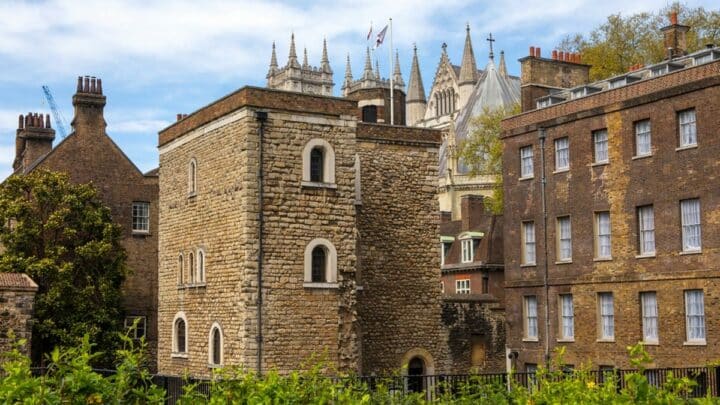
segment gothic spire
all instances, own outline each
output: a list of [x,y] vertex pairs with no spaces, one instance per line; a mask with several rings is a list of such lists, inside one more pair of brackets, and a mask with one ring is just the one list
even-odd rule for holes
[[417,54],[417,48],[418,47],[414,46],[414,53],[412,63],[411,70],[408,87],[407,100],[408,102],[413,101],[420,101],[424,102],[426,101],[423,83],[422,81]]
[[362,80],[374,80],[374,75],[372,71],[372,66],[369,47],[366,48],[366,53],[365,64],[363,73],[362,78]]
[[505,59],[504,52],[502,49],[500,53],[500,58],[499,67],[498,69],[501,75],[506,76],[508,76],[506,64]]
[[294,32],[291,35],[291,42],[290,46],[288,62],[288,66],[299,68],[300,66],[298,62],[297,57],[295,46]]
[[469,24],[466,27],[466,36],[459,78],[459,85],[468,84],[473,84],[478,80],[477,66],[472,46],[470,34],[470,29]]
[[323,48],[321,62],[321,70],[326,73],[332,74],[332,70],[330,66],[329,61],[327,49],[327,43],[325,37],[323,40]]
[[400,68],[399,58],[399,54],[397,50],[396,50],[394,66],[393,79],[393,85],[402,88],[405,86],[404,80],[403,80]]
[[307,48],[304,48],[304,54],[302,67],[305,69],[309,68],[308,57],[307,52]]
[[379,61],[376,57],[375,77],[377,81],[378,79],[378,81],[382,80],[381,77],[379,66]]
[[352,82],[352,75],[350,59],[350,54],[348,53],[347,55],[345,73],[345,84],[348,85]]
[[273,70],[278,68],[278,65],[276,53],[276,46],[274,41],[273,40],[272,47],[272,51],[270,65],[270,69]]

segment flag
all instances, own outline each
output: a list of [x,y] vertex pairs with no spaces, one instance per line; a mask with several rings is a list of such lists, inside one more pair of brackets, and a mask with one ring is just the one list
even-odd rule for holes
[[377,48],[383,43],[384,39],[388,26],[386,25],[378,34],[377,36],[375,48]]
[[367,35],[366,41],[367,40],[369,41],[372,35],[372,30],[373,32],[372,25],[372,21],[370,27],[368,34]]

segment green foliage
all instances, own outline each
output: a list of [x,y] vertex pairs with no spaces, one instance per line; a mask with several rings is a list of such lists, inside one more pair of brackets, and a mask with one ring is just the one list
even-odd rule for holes
[[583,62],[591,65],[590,80],[595,81],[626,72],[634,64],[650,64],[659,62],[667,57],[661,28],[669,25],[668,13],[673,10],[678,11],[679,24],[691,26],[686,38],[688,51],[692,52],[700,49],[709,43],[720,44],[720,10],[706,10],[702,7],[690,8],[680,3],[675,3],[655,12],[650,13],[646,12],[625,16],[614,14],[607,17],[607,21],[594,29],[587,36],[576,34],[564,38],[558,46],[561,50],[582,53]]
[[484,175],[492,175],[495,180],[492,197],[489,201],[489,209],[496,214],[501,214],[503,205],[502,158],[502,144],[500,140],[501,124],[502,119],[520,112],[520,106],[517,104],[507,108],[494,109],[484,108],[483,113],[473,118],[471,126],[473,130],[468,138],[459,145],[459,156],[470,169],[471,176]]
[[120,244],[121,228],[112,222],[109,209],[103,205],[92,185],[79,185],[71,183],[67,175],[39,170],[24,176],[12,176],[0,185],[0,243],[5,247],[0,257],[0,272],[19,272],[28,274],[40,287],[35,301],[35,319],[32,343],[33,359],[35,363],[42,359],[42,355],[58,345],[74,346],[86,333],[106,355],[91,358],[95,365],[110,365],[112,355],[121,343],[117,332],[122,330],[123,314],[121,308],[120,286],[126,275],[125,252]]

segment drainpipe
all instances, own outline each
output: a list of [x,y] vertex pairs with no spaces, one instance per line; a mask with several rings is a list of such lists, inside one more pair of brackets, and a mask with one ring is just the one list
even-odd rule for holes
[[264,131],[265,123],[267,120],[267,112],[261,111],[255,111],[255,117],[259,124],[258,133],[259,140],[258,143],[258,172],[257,176],[258,182],[258,255],[257,259],[258,263],[257,274],[257,333],[256,339],[257,347],[257,375],[262,375],[263,334],[262,323],[262,313],[263,295],[262,291],[263,281],[263,237],[264,225],[263,202],[263,153]]
[[538,131],[538,135],[540,143],[541,175],[541,191],[543,219],[544,265],[544,275],[543,279],[545,302],[544,310],[545,320],[544,358],[546,367],[550,366],[550,351],[549,334],[550,328],[549,307],[550,301],[549,297],[548,266],[548,240],[547,225],[548,221],[547,216],[546,191],[546,181],[545,147],[546,133],[545,128],[540,127]]

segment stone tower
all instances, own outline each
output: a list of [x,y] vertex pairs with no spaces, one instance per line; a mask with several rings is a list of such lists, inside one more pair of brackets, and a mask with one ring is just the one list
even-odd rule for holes
[[298,61],[295,44],[294,34],[291,34],[291,40],[288,61],[284,67],[279,68],[276,53],[275,44],[273,41],[270,66],[267,75],[267,88],[276,89],[321,95],[332,96],[334,88],[333,77],[333,72],[330,66],[328,57],[326,40],[323,40],[323,48],[320,67],[311,66],[308,62],[307,49],[304,50],[304,57],[302,66]]
[[407,111],[407,122],[409,126],[414,126],[424,118],[425,113],[427,106],[425,93],[417,55],[417,48],[415,45],[409,81],[406,106]]

